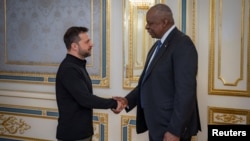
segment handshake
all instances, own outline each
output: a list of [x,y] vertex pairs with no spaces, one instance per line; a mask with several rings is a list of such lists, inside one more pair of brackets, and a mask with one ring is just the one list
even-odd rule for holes
[[117,105],[116,109],[111,109],[115,114],[119,114],[122,110],[128,106],[128,102],[126,98],[122,97],[116,97],[118,96],[112,98],[117,101]]

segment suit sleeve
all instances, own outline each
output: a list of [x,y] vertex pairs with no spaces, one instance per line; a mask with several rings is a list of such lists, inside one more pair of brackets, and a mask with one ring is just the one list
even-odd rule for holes
[[189,37],[187,36],[182,36],[182,37],[179,42],[180,44],[175,47],[179,48],[175,50],[173,56],[173,65],[175,82],[175,87],[176,93],[175,91],[174,106],[174,111],[170,121],[170,123],[168,127],[168,131],[178,136],[180,136],[184,133],[190,122],[192,117],[193,111],[195,111],[196,105],[196,77],[197,71],[198,57],[196,49],[193,43]]
[[137,106],[138,100],[138,96],[139,94],[138,93],[139,89],[138,91],[138,86],[132,90],[125,98],[128,100],[128,105],[126,109],[125,107],[126,112],[128,112],[132,110],[135,106]]

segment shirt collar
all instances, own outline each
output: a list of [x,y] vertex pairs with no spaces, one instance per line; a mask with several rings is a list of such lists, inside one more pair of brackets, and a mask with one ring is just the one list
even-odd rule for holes
[[86,63],[87,63],[86,59],[82,60],[70,54],[67,54],[67,58],[76,64],[80,66],[82,66],[86,67]]
[[165,33],[161,39],[160,38],[162,44],[168,36],[175,27],[175,25],[172,25],[166,33],[165,31]]

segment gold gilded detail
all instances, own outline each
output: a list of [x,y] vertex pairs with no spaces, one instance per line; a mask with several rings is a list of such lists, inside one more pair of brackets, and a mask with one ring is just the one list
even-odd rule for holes
[[236,115],[230,114],[219,114],[215,116],[216,119],[220,121],[223,121],[225,123],[232,123],[236,124],[237,123],[243,123],[241,122],[246,121],[241,117]]
[[12,116],[8,116],[0,115],[0,134],[4,134],[6,133],[11,134],[15,134],[19,131],[20,134],[22,134],[27,130],[31,128],[31,126],[26,123],[25,122],[25,121],[21,119],[17,119],[16,117]]

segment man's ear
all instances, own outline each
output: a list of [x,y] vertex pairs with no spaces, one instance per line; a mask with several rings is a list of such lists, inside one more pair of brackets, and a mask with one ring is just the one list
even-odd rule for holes
[[168,24],[168,20],[166,18],[164,21],[164,26],[167,26]]
[[78,44],[74,42],[72,43],[71,44],[71,49],[73,50],[77,50],[78,48]]

